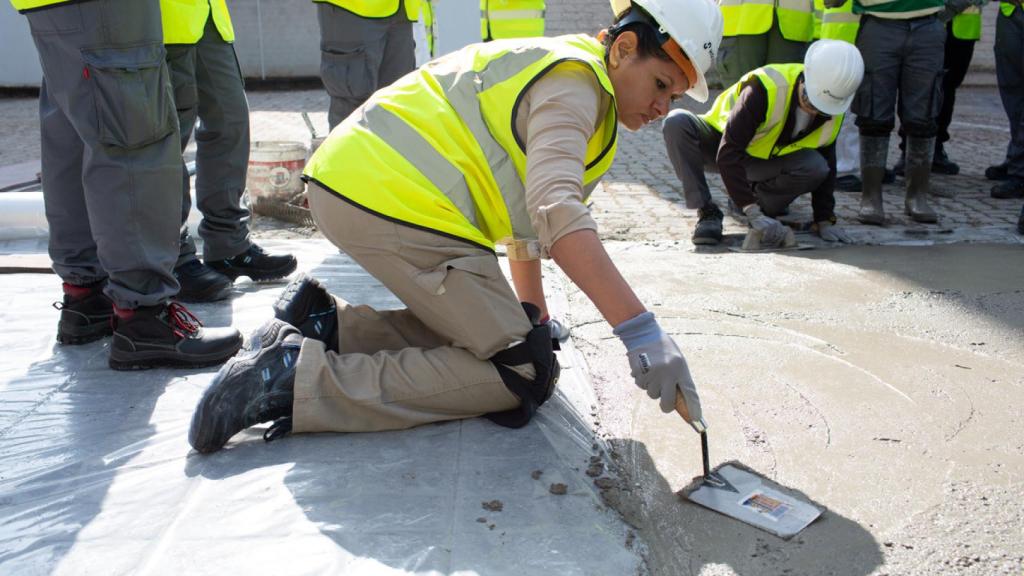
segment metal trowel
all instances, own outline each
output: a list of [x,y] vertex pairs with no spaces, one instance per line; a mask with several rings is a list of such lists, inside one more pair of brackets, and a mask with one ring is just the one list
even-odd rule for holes
[[[724,463],[711,470],[706,426],[702,420],[691,424],[700,433],[702,453],[703,476],[695,478],[680,494],[700,505],[771,533],[784,539],[788,539],[797,534],[821,515],[822,509],[784,493],[778,485],[735,462]],[[690,422],[688,410],[681,394],[677,394],[675,409],[686,421]]]

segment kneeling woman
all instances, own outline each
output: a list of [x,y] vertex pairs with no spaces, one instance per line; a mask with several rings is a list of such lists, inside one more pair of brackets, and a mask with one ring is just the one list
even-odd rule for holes
[[[275,305],[276,317],[255,334],[248,348],[224,367],[204,395],[193,418],[189,442],[200,452],[216,452],[240,429],[275,419],[269,433],[375,431],[483,415],[504,426],[522,427],[553,391],[558,373],[540,287],[540,258],[550,257],[592,301],[625,345],[634,380],[669,413],[681,396],[693,427],[702,429],[700,403],[683,354],[625,282],[599,240],[585,199],[614,160],[618,123],[633,131],[664,116],[673,100],[685,93],[702,102],[708,97],[705,76],[721,39],[722,22],[718,7],[708,0],[636,0],[599,39],[584,35],[497,41],[472,45],[431,62],[376,93],[332,132],[306,166],[310,207],[322,233],[392,291],[408,308],[388,311],[353,305],[330,295],[311,277],[296,278]],[[504,277],[493,249],[506,243],[522,305]]]

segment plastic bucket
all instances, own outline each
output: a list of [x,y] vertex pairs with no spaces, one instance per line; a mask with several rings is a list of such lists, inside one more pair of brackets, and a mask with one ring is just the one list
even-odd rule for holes
[[277,202],[289,202],[304,192],[304,185],[301,178],[307,155],[307,147],[300,142],[280,141],[262,141],[253,143],[250,152],[246,185],[251,202],[257,206],[262,199]]

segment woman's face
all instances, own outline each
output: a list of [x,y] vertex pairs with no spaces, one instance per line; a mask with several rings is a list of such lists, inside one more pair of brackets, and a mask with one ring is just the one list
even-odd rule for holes
[[679,97],[691,87],[682,71],[674,62],[653,57],[640,58],[637,52],[637,35],[627,30],[618,36],[612,46],[608,57],[609,77],[615,91],[617,112],[620,123],[629,130],[637,130],[645,125],[666,115],[672,101]]

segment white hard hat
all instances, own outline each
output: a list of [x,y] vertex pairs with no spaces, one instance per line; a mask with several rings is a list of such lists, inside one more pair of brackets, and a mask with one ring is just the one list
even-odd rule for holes
[[[691,85],[687,94],[699,102],[705,102],[709,96],[705,75],[712,65],[717,54],[723,31],[723,20],[719,7],[710,0],[632,0],[632,4],[638,6],[654,20],[659,35],[666,37],[661,46],[687,75]],[[619,17],[630,4],[630,0],[611,0],[613,12]]]
[[839,40],[823,39],[812,43],[806,53],[804,61],[804,76],[808,98],[813,106],[824,113],[833,116],[845,113],[849,107],[863,78],[864,68],[862,56],[855,45]]

